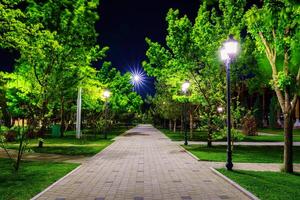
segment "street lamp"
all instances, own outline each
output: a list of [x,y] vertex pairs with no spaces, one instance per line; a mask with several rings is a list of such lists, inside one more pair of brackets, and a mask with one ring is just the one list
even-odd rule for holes
[[[187,130],[187,120],[186,113],[187,107],[187,103],[188,102],[184,101],[183,108],[183,116],[184,132],[184,145],[188,145]],[[190,82],[188,81],[186,81],[182,84],[181,89],[185,96],[186,95],[187,95],[188,90],[190,86]]]
[[105,91],[104,89],[103,96],[105,100],[105,110],[104,114],[105,122],[104,134],[104,138],[107,139],[107,123],[108,107],[108,100],[111,95],[111,92],[110,91],[106,89]]
[[239,46],[238,42],[234,39],[232,35],[230,35],[228,40],[223,44],[223,46],[220,51],[220,55],[222,60],[226,66],[226,71],[227,91],[227,159],[226,166],[227,170],[232,170],[233,166],[232,159],[231,140],[231,122],[230,105],[230,101],[231,97],[230,92],[230,65],[233,61],[235,58],[238,52]]

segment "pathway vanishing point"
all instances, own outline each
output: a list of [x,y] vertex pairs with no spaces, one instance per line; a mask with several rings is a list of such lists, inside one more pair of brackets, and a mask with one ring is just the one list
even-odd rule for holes
[[204,199],[208,200],[233,199],[249,199],[244,194],[215,174],[209,169],[209,165],[204,163],[198,162],[177,145],[169,140],[161,132],[149,125],[139,125],[117,139],[114,143],[82,165],[76,170],[65,177],[34,198],[41,200],[61,200],[68,199],[73,200],[77,199],[88,200],[162,200],[199,200]]

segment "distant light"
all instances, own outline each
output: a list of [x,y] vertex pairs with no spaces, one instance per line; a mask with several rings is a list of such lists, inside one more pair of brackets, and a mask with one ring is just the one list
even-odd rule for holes
[[187,92],[189,87],[190,87],[190,83],[191,82],[187,81],[183,83],[181,88],[184,93],[186,93]]
[[103,97],[107,99],[108,98],[111,96],[111,92],[108,90],[104,90],[103,95]]
[[220,114],[221,113],[224,111],[224,108],[222,107],[218,107],[217,110]]

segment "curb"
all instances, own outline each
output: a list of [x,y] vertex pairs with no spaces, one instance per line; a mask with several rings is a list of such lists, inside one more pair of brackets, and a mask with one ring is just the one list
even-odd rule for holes
[[45,189],[33,197],[32,196],[31,200],[35,200],[37,199],[42,195],[52,188],[57,184],[62,181],[65,177],[70,175],[74,173],[79,170],[80,167],[81,169],[82,165],[80,165],[73,170],[64,176],[59,179],[55,182],[53,183]]
[[198,161],[202,161],[200,159],[190,152],[180,145],[178,144],[179,147],[183,150],[190,156],[196,160]]
[[248,197],[253,200],[258,200],[260,199],[253,194],[244,188],[242,187],[238,184],[224,175],[222,174],[212,167],[210,167],[210,169],[213,173],[221,178],[237,189]]

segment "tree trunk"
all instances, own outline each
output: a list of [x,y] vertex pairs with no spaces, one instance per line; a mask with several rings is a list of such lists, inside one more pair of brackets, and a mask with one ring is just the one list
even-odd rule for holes
[[174,121],[173,131],[175,134],[176,130],[176,125],[177,127],[176,118]]
[[285,113],[284,116],[284,171],[289,173],[293,173],[293,121],[293,117],[291,113]]
[[212,135],[211,124],[211,120],[208,116],[208,123],[207,121],[208,125],[207,123],[208,127],[208,131],[207,144],[208,147],[212,147]]
[[193,115],[192,110],[190,110],[189,115],[190,122],[189,120],[190,124],[189,122],[190,130],[190,137],[193,138]]

